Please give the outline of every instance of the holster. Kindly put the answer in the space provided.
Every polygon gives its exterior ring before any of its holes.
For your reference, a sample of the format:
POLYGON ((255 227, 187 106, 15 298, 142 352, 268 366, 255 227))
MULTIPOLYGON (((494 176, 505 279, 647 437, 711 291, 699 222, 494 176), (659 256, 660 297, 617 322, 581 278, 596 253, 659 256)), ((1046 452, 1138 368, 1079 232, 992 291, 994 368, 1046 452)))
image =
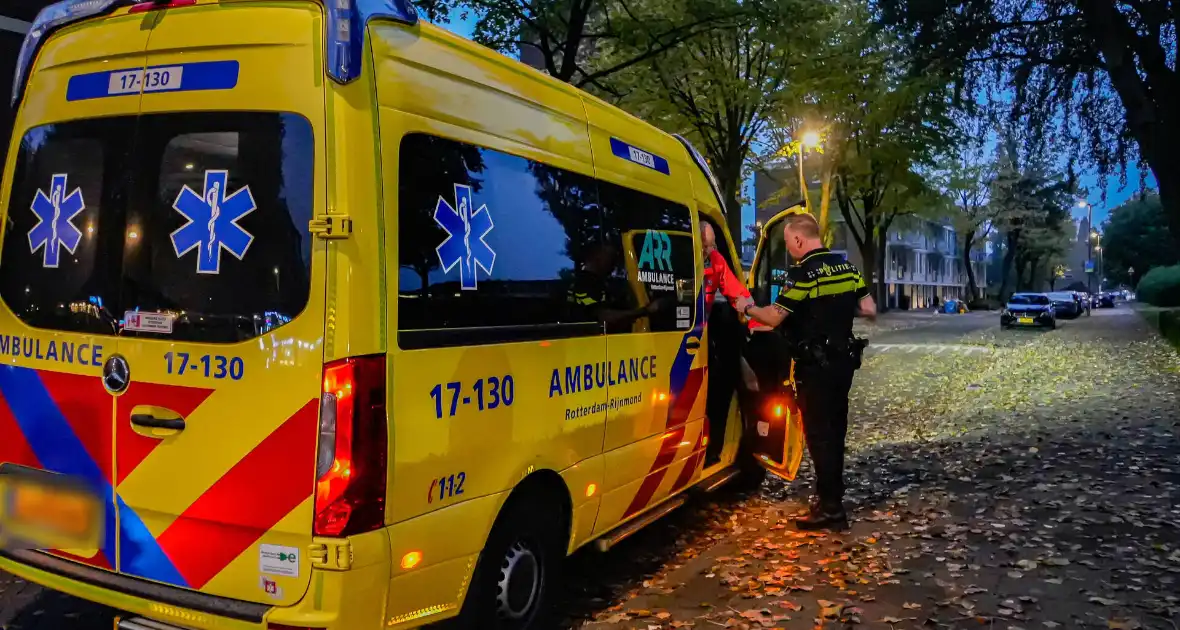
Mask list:
POLYGON ((826 369, 841 364, 850 365, 855 370, 862 368, 864 351, 869 342, 866 338, 851 336, 849 338, 835 341, 827 339, 806 339, 797 341, 791 344, 793 356, 800 365, 810 368, 826 369))

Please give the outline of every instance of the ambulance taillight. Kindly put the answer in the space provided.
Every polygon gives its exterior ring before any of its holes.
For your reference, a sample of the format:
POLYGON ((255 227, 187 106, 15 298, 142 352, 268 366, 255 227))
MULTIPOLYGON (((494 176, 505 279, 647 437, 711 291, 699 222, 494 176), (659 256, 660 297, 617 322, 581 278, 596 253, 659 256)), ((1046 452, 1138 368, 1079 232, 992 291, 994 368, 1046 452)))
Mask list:
POLYGON ((318 448, 317 453, 314 535, 340 537, 376 530, 383 526, 387 463, 386 365, 384 356, 345 359, 325 365, 321 398, 318 448))

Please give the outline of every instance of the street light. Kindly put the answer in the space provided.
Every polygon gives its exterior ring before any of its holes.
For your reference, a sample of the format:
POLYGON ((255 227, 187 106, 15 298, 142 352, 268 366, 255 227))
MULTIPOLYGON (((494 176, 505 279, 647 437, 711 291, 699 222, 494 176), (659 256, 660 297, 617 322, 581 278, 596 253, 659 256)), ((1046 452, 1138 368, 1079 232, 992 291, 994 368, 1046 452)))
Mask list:
MULTIPOLYGON (((1084 200, 1078 200, 1077 205, 1080 208, 1086 208, 1088 211, 1087 226, 1091 229, 1090 237, 1087 242, 1088 247, 1087 260, 1088 265, 1093 265, 1093 257, 1094 253, 1092 248, 1094 240, 1100 238, 1097 231, 1093 227, 1093 217, 1092 206, 1088 201, 1084 200)), ((1094 275, 1093 271, 1088 271, 1088 277, 1087 288, 1089 293, 1093 294, 1093 283, 1094 275)))
POLYGON ((800 193, 806 208, 810 209, 806 182, 804 174, 803 162, 805 149, 813 149, 819 147, 821 140, 819 133, 813 130, 804 132, 800 137, 799 142, 798 166, 799 170, 800 193))

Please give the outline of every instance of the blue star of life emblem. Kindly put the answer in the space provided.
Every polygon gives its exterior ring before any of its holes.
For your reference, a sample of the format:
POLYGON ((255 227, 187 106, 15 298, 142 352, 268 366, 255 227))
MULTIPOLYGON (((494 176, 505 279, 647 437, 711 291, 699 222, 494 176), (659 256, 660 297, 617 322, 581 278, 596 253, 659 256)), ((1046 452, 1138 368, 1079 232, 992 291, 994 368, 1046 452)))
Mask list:
POLYGON ((472 211, 472 190, 470 186, 455 184, 455 208, 440 196, 434 214, 435 221, 448 233, 447 238, 435 249, 444 273, 449 273, 456 265, 460 265, 460 285, 463 290, 477 290, 477 267, 490 276, 494 265, 496 253, 484 240, 494 227, 490 212, 485 204, 472 211))
POLYGON ((39 248, 43 248, 43 266, 47 268, 55 268, 59 266, 60 258, 60 248, 64 247, 70 254, 74 253, 82 237, 81 231, 73 224, 73 219, 85 209, 83 195, 80 188, 76 188, 66 196, 68 174, 54 174, 51 178, 50 191, 48 195, 39 188, 30 208, 37 216, 39 221, 28 233, 30 252, 35 253, 39 248))
POLYGON ((220 269, 221 251, 225 250, 241 261, 255 238, 236 223, 243 217, 257 208, 248 185, 227 196, 228 170, 206 170, 203 195, 185 185, 177 197, 172 207, 187 219, 187 223, 171 233, 171 240, 178 258, 198 247, 197 272, 204 274, 218 274, 220 269))

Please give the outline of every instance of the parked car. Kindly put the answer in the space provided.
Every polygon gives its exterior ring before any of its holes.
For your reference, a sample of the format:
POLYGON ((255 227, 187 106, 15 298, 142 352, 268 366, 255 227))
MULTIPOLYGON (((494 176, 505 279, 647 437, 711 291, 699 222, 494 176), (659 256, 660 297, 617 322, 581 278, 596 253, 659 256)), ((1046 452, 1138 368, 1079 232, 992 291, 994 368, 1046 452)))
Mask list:
POLYGON ((1109 293, 1101 293, 1098 298, 1098 308, 1114 308, 1115 304, 1114 295, 1109 293))
POLYGON ((1053 302, 1048 295, 1041 293, 1018 293, 1011 296, 1001 314, 1001 326, 1005 329, 1015 326, 1034 326, 1052 329, 1056 328, 1056 315, 1053 302))
POLYGON ((1075 293, 1068 291, 1063 291, 1059 292, 1052 292, 1047 294, 1053 304, 1056 316, 1066 319, 1074 319, 1081 315, 1083 311, 1081 304, 1075 293))

